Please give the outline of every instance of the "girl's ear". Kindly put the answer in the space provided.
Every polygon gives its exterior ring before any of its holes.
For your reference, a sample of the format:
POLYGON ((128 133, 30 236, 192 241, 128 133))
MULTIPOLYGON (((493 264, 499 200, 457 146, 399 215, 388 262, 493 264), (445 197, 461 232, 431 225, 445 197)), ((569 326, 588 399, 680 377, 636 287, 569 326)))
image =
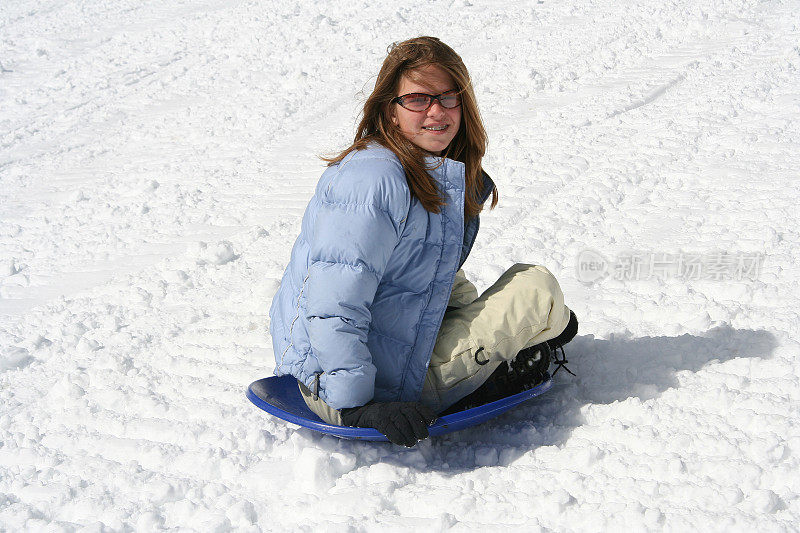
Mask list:
POLYGON ((398 122, 395 111, 393 109, 390 113, 390 118, 392 122, 394 125, 398 125, 398 122))

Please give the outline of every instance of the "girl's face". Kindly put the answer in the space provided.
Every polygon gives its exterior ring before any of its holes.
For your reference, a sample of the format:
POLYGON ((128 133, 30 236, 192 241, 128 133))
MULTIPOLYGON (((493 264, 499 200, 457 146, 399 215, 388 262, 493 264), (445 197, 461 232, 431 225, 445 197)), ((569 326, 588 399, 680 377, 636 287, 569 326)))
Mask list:
MULTIPOLYGON (((390 104, 391 121, 402 131, 403 135, 420 148, 434 154, 439 155, 452 141, 459 129, 461 120, 461 106, 448 109, 442 106, 438 100, 434 100, 431 106, 426 111, 412 111, 403 107, 398 103, 390 104)), ((412 93, 422 93, 432 95, 437 95, 457 88, 450 75, 440 67, 435 65, 429 65, 412 71, 413 76, 403 75, 400 82, 396 96, 400 96, 412 93)))

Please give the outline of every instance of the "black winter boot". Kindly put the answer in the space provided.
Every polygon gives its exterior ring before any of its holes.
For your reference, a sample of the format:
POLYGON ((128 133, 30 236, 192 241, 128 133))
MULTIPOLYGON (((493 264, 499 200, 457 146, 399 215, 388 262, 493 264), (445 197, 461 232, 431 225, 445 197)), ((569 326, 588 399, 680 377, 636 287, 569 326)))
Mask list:
POLYGON ((576 315, 570 309, 570 318, 566 327, 563 332, 553 339, 546 341, 552 352, 552 360, 557 366, 556 370, 552 373, 553 377, 562 368, 571 375, 576 375, 566 367, 567 361, 563 347, 574 338, 578 330, 578 323, 576 315), (560 360, 558 354, 559 350, 561 354, 560 360))
POLYGON ((440 414, 443 415, 450 414, 483 405, 530 389, 543 382, 548 376, 547 372, 552 355, 547 342, 521 350, 510 362, 503 361, 484 383, 472 393, 466 396, 440 414))
POLYGON ((553 339, 546 341, 552 351, 562 347, 569 342, 576 336, 578 329, 578 323, 577 318, 574 312, 570 310, 570 317, 568 323, 563 332, 553 339))
POLYGON ((541 344, 521 350, 510 363, 503 361, 484 383, 472 393, 466 396, 440 414, 446 415, 483 405, 530 389, 541 383, 550 376, 547 373, 551 360, 558 366, 553 375, 563 367, 569 374, 575 375, 564 365, 568 362, 564 354, 563 346, 572 340, 576 336, 578 329, 578 323, 576 315, 570 310, 570 318, 563 332, 556 337, 541 344), (560 349, 561 359, 556 354, 560 349))

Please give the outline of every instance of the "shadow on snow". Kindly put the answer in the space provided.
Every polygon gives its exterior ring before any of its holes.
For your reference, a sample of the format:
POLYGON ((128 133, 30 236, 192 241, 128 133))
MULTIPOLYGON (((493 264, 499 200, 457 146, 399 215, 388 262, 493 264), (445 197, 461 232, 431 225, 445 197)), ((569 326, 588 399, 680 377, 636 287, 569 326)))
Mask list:
MULTIPOLYGON (((632 398, 644 401, 657 398, 666 390, 679 387, 678 372, 697 372, 707 365, 739 358, 770 358, 778 342, 771 333, 761 330, 735 329, 727 325, 711 329, 703 335, 692 335, 628 338, 613 336, 607 340, 595 339, 592 335, 578 336, 565 347, 569 366, 578 376, 574 377, 562 371, 555 376, 555 385, 551 391, 481 425, 426 441, 411 450, 385 443, 340 441, 336 447, 342 452, 375 458, 375 462, 385 462, 424 471, 430 470, 457 473, 492 464, 506 465, 538 446, 563 445, 575 428, 583 424, 581 409, 588 404, 607 404, 632 398), (363 447, 378 447, 377 454, 364 452, 363 447), (497 462, 490 450, 488 464, 485 451, 492 449, 497 452, 497 462)), ((311 431, 300 429, 313 439, 334 437, 310 435, 311 431)))

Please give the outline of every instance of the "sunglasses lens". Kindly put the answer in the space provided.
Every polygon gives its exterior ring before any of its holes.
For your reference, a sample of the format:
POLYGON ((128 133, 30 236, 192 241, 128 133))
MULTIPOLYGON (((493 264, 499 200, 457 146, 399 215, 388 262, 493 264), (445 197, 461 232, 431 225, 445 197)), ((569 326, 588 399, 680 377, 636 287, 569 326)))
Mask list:
POLYGON ((439 100, 442 106, 443 107, 448 109, 457 107, 460 103, 460 100, 458 94, 445 94, 440 96, 439 100))
POLYGON ((401 99, 400 104, 407 109, 414 111, 420 111, 425 110, 429 106, 430 100, 427 95, 418 95, 412 94, 405 97, 401 99))
MULTIPOLYGON (((401 106, 409 110, 418 112, 427 110, 432 104, 432 97, 426 94, 418 93, 412 93, 402 97, 397 101, 401 106)), ((442 107, 450 109, 460 106, 460 98, 457 92, 443 94, 437 98, 442 107)))

